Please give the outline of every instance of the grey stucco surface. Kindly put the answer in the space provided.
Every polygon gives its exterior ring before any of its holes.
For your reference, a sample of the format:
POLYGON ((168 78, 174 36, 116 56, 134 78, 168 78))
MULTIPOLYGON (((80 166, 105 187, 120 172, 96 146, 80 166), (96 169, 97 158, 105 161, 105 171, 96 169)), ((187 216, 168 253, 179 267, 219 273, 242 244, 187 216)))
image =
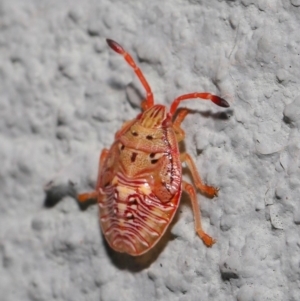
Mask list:
MULTIPOLYGON (((172 1, 104 1, 42 1, 0 0, 0 290, 0 301, 55 300, 177 300, 300 301, 300 174, 299 163, 300 93, 299 89, 300 69, 300 0, 172 1), (95 184, 100 150, 111 145, 115 133, 125 121, 137 116, 144 92, 132 71, 119 56, 108 48, 104 38, 113 38, 132 54, 143 71, 153 90, 156 102, 169 105, 176 96, 189 92, 208 91, 226 98, 232 107, 227 110, 204 101, 190 100, 183 105, 197 111, 188 116, 182 125, 186 132, 185 148, 191 154, 204 181, 220 188, 219 196, 211 201, 198 193, 205 230, 218 240, 212 248, 206 248, 194 232, 193 216, 188 198, 184 197, 171 229, 157 247, 141 258, 133 258, 111 251, 104 241, 98 224, 97 207, 79 208, 75 199, 76 192, 91 190, 95 184)), ((185 172, 184 178, 191 181, 185 172)))

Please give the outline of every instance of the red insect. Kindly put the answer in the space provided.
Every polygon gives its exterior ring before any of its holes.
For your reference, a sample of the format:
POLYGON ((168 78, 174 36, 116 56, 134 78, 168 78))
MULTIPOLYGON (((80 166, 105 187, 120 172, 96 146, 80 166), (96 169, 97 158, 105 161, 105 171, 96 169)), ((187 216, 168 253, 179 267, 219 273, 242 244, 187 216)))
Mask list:
POLYGON ((194 98, 209 100, 222 107, 229 107, 228 101, 209 93, 192 93, 183 95, 175 99, 172 104, 169 113, 164 105, 154 104, 152 91, 147 81, 131 56, 115 41, 107 39, 108 45, 116 52, 122 55, 126 61, 133 69, 146 91, 147 95, 141 106, 143 111, 135 119, 125 122, 121 129, 115 134, 115 140, 110 149, 104 149, 100 156, 98 177, 95 192, 81 194, 77 197, 81 203, 93 198, 98 199, 100 224, 104 235, 108 243, 115 251, 127 253, 133 256, 138 256, 153 248, 165 232, 172 220, 178 207, 182 191, 187 192, 191 199, 195 222, 195 230, 206 246, 210 247, 215 243, 214 239, 204 232, 202 228, 199 207, 194 186, 182 180, 182 162, 186 163, 191 172, 195 185, 201 192, 209 197, 217 196, 218 189, 206 185, 202 182, 195 165, 189 154, 179 152, 178 143, 184 139, 185 134, 180 125, 190 110, 185 108, 176 111, 178 106, 182 101, 194 98))

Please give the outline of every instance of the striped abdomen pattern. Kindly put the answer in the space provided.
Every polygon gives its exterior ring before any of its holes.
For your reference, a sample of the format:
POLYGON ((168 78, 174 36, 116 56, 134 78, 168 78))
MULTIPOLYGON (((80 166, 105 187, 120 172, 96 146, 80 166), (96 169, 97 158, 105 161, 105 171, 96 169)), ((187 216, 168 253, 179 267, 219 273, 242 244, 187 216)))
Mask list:
POLYGON ((176 202, 171 202, 164 203, 155 196, 146 180, 142 179, 128 179, 121 173, 117 173, 112 180, 110 184, 105 187, 99 189, 99 201, 101 226, 105 237, 113 249, 120 252, 124 252, 133 255, 142 254, 155 245, 165 231, 176 211, 177 207, 177 203, 178 196, 176 196, 176 202))

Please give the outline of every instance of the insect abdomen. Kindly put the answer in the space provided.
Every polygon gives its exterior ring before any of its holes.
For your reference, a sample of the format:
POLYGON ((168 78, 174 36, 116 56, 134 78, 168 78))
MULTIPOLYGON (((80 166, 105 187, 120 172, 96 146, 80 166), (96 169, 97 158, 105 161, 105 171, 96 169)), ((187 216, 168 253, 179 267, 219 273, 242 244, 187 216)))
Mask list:
POLYGON ((100 219, 103 232, 107 240, 113 249, 120 252, 125 252, 132 255, 142 254, 154 245, 165 231, 178 207, 171 202, 163 205, 158 198, 153 194, 148 184, 145 180, 136 180, 132 181, 125 179, 123 175, 118 175, 112 182, 118 183, 114 186, 107 187, 102 191, 103 196, 99 202, 100 212, 100 219))

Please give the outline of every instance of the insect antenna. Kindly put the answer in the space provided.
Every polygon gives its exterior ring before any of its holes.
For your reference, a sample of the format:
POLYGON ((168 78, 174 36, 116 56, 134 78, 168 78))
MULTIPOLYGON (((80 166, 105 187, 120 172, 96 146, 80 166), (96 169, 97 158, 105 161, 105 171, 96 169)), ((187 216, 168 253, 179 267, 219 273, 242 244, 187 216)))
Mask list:
POLYGON ((107 43, 111 49, 118 53, 122 55, 126 61, 131 67, 132 68, 139 79, 141 83, 145 89, 147 94, 146 99, 142 104, 142 109, 145 110, 153 106, 154 104, 153 94, 149 85, 142 72, 128 52, 125 51, 121 45, 120 45, 116 42, 110 39, 106 39, 107 43))
POLYGON ((170 110, 171 115, 173 115, 175 112, 180 103, 185 100, 191 99, 198 98, 206 100, 210 100, 217 105, 221 107, 229 107, 229 103, 224 99, 220 97, 206 92, 201 93, 195 92, 197 93, 191 93, 182 95, 178 97, 172 102, 170 110))

